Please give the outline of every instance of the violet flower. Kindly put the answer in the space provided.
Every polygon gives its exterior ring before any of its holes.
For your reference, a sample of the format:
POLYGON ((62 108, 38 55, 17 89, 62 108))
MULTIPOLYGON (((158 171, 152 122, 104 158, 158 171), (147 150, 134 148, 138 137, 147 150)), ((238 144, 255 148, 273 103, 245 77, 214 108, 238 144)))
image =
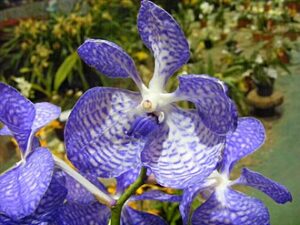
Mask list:
POLYGON ((229 176, 232 169, 236 162, 255 151, 263 144, 265 137, 265 131, 261 122, 253 118, 240 118, 235 132, 227 136, 223 158, 218 168, 205 181, 191 186, 184 191, 183 198, 180 206, 180 210, 183 218, 184 224, 188 224, 189 213, 192 201, 199 192, 203 194, 207 199, 200 207, 196 209, 192 216, 191 225, 211 225, 232 224, 255 225, 267 225, 270 223, 268 210, 261 201, 253 197, 248 196, 231 188, 234 185, 246 185, 257 189, 263 192, 273 199, 277 203, 283 204, 288 201, 292 201, 292 197, 287 188, 271 180, 256 172, 243 168, 242 174, 237 180, 231 181, 229 176))
POLYGON ((15 89, 5 84, 0 83, 0 121, 5 125, 0 131, 0 135, 9 135, 14 136, 18 143, 21 151, 21 161, 9 170, 0 175, 0 221, 5 221, 6 224, 18 224, 41 221, 45 221, 63 201, 66 194, 65 188, 57 184, 57 179, 55 173, 57 167, 61 168, 82 184, 88 190, 95 195, 106 204, 111 205, 116 203, 111 197, 105 194, 61 160, 51 154, 48 149, 39 147, 39 140, 33 135, 42 127, 52 120, 58 117, 60 113, 60 108, 49 103, 40 103, 34 104, 24 97, 15 89))
POLYGON ((143 166, 150 168, 161 185, 177 188, 186 187, 192 183, 194 178, 202 179, 209 175, 215 167, 221 154, 226 134, 235 129, 237 117, 236 109, 232 101, 228 98, 226 86, 220 81, 205 75, 191 75, 179 76, 179 88, 174 93, 167 93, 164 88, 169 77, 189 60, 189 47, 183 32, 175 20, 167 12, 148 0, 142 0, 138 18, 138 29, 142 40, 154 55, 155 61, 154 75, 147 88, 143 83, 130 56, 114 43, 104 40, 89 39, 79 47, 78 52, 81 58, 89 65, 111 78, 132 78, 141 93, 114 88, 100 87, 92 88, 83 95, 73 109, 66 125, 65 138, 68 157, 81 172, 101 177, 116 177, 131 169, 143 166), (174 102, 185 100, 195 103, 197 110, 185 110, 178 107, 174 102))
POLYGON ((60 115, 60 108, 48 103, 40 103, 34 104, 21 95, 17 90, 0 82, 0 120, 5 126, 0 133, 2 135, 13 135, 16 139, 19 145, 21 152, 22 159, 14 167, 0 175, 0 216, 9 218, 13 221, 19 221, 33 214, 42 203, 43 206, 42 200, 52 182, 56 182, 53 179, 54 167, 54 161, 51 154, 47 149, 38 147, 37 142, 34 138, 35 133, 42 127, 60 115))
MULTIPOLYGON (((110 209, 104 205, 98 203, 94 196, 74 180, 70 177, 66 176, 66 184, 65 186, 68 190, 67 201, 58 211, 55 221, 57 225, 79 225, 83 224, 106 225, 108 224, 111 216, 110 209)), ((135 224, 144 225, 168 225, 161 217, 134 209, 127 204, 132 201, 153 200, 172 202, 178 202, 181 200, 181 196, 167 194, 157 190, 155 191, 149 191, 139 195, 131 196, 123 207, 121 215, 121 225, 131 225, 135 224)), ((127 187, 128 182, 124 179, 117 179, 118 185, 120 187, 127 187)), ((105 189, 100 182, 95 179, 92 182, 105 192, 105 189)), ((131 170, 133 176, 135 176, 136 172, 131 170)), ((127 172, 127 176, 131 176, 130 172, 127 172)))

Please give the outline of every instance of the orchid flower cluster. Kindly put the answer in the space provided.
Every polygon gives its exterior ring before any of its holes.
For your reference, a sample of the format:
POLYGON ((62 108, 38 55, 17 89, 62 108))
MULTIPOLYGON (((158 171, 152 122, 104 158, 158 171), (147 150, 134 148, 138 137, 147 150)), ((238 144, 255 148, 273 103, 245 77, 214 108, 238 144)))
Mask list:
POLYGON ((32 103, 13 88, 0 82, 0 120, 5 126, 0 130, 0 134, 13 136, 18 143, 21 153, 21 160, 11 169, 0 175, 0 224, 9 224, 98 225, 147 225, 163 225, 168 224, 158 216, 131 208, 129 201, 153 200, 178 202, 183 224, 202 225, 233 224, 270 225, 268 210, 260 200, 246 195, 233 189, 233 185, 246 185, 262 191, 278 203, 282 204, 292 200, 291 194, 285 187, 245 167, 240 177, 235 180, 230 180, 230 172, 238 161, 258 149, 266 139, 263 125, 256 119, 248 117, 238 118, 236 107, 227 94, 227 87, 223 82, 209 76, 192 74, 179 76, 179 87, 170 94, 164 88, 170 76, 189 60, 189 46, 182 30, 170 14, 148 0, 142 0, 138 18, 138 30, 142 40, 153 54, 155 59, 154 75, 148 86, 143 83, 130 56, 120 46, 106 40, 88 39, 78 48, 78 54, 85 63, 111 78, 131 78, 137 86, 139 92, 106 87, 98 87, 90 89, 81 97, 72 110, 65 127, 65 145, 68 158, 76 168, 70 167, 67 163, 55 156, 46 148, 41 147, 35 132, 60 115, 60 108, 48 103, 32 103), (183 195, 172 195, 156 190, 148 191, 136 196, 136 191, 149 177, 153 177, 160 186, 183 190, 183 195), (112 197, 98 178, 115 178, 117 182, 116 194, 112 197), (192 213, 191 204, 199 193, 205 199, 204 203, 192 213), (179 101, 190 101, 195 105, 195 109, 183 109, 175 104, 179 101))

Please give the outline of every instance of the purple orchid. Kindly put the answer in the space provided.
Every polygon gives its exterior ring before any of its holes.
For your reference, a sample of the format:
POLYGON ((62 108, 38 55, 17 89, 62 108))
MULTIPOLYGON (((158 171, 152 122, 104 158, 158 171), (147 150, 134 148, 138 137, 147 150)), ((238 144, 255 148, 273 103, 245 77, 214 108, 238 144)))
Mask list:
MULTIPOLYGON (((56 216, 56 225, 79 225, 84 224, 107 225, 109 222, 111 215, 110 209, 106 206, 98 203, 94 196, 74 180, 70 177, 66 176, 66 188, 68 189, 67 202, 58 210, 59 212, 56 216)), ((161 217, 134 209, 127 204, 132 201, 153 200, 172 202, 178 202, 181 200, 181 196, 167 194, 160 191, 149 191, 139 195, 131 196, 123 207, 121 215, 121 225, 131 225, 135 224, 144 225, 168 225, 161 217)), ((118 186, 126 187, 128 182, 123 179, 117 179, 118 183, 118 186)), ((105 191, 104 186, 94 178, 93 183, 98 186, 101 190, 105 191)), ((136 172, 135 171, 127 172, 127 176, 135 176, 136 172)))
POLYGON ((282 204, 293 200, 290 192, 283 186, 273 181, 254 171, 244 168, 241 175, 237 180, 233 181, 229 179, 230 172, 237 161, 257 150, 263 144, 265 137, 265 131, 261 122, 253 118, 239 118, 238 125, 234 133, 228 135, 226 141, 226 145, 224 150, 223 157, 218 169, 213 172, 205 181, 191 186, 184 191, 183 198, 180 206, 180 210, 183 218, 184 224, 188 224, 190 208, 192 201, 199 192, 203 194, 207 199, 200 207, 196 209, 192 216, 191 225, 219 225, 223 224, 264 225, 269 225, 269 214, 268 210, 260 200, 243 194, 232 189, 231 186, 236 185, 246 185, 257 189, 263 192, 272 198, 276 202, 282 204))
POLYGON ((52 189, 56 189, 55 180, 53 176, 54 170, 54 161, 50 152, 44 148, 38 147, 38 143, 34 136, 39 129, 60 115, 60 108, 48 103, 40 103, 34 104, 24 97, 15 89, 5 84, 0 83, 0 121, 6 126, 0 131, 0 135, 11 135, 15 137, 19 145, 21 152, 22 159, 14 167, 0 175, 0 215, 2 220, 21 221, 29 219, 30 216, 45 215, 39 211, 48 207, 50 213, 52 205, 42 201, 45 198, 62 198, 59 193, 50 194, 52 189))
POLYGON ((142 40, 154 55, 155 61, 154 75, 147 88, 143 83, 130 56, 116 44, 105 40, 88 39, 78 48, 78 55, 89 65, 111 78, 132 78, 141 93, 114 88, 98 87, 89 90, 82 96, 73 109, 66 125, 65 138, 68 157, 81 172, 101 177, 116 177, 131 169, 145 166, 153 172, 158 182, 162 185, 177 188, 184 188, 193 183, 194 178, 203 179, 212 172, 219 159, 224 143, 226 134, 236 128, 237 112, 233 102, 228 98, 226 86, 220 81, 205 75, 191 75, 179 76, 179 87, 174 93, 167 93, 164 88, 170 76, 189 60, 189 47, 183 32, 171 15, 153 3, 147 0, 142 0, 138 18, 138 29, 142 40), (185 110, 178 107, 174 103, 183 100, 192 101, 196 106, 197 110, 185 110))

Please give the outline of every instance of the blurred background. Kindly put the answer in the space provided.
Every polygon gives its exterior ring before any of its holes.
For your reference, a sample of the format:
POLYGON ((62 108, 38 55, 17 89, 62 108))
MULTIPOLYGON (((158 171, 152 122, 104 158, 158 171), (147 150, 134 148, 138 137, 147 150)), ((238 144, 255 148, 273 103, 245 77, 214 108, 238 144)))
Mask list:
MULTIPOLYGON (((154 2, 160 5, 174 16, 182 28, 190 45, 191 57, 188 63, 179 70, 176 74, 208 74, 224 81, 228 86, 230 95, 237 105, 241 116, 256 116, 262 120, 267 130, 267 141, 260 151, 243 160, 235 170, 238 177, 241 167, 247 166, 287 186, 292 193, 294 202, 281 206, 256 191, 245 189, 248 194, 262 198, 269 208, 273 225, 300 225, 300 167, 299 163, 300 153, 300 41, 300 0, 253 1, 247 0, 158 0, 154 2)), ((84 64, 75 51, 86 38, 97 38, 110 40, 118 44, 133 57, 143 80, 147 84, 152 76, 154 66, 152 56, 140 40, 136 25, 136 19, 140 4, 140 0, 49 0, 0 0, 0 81, 12 85, 34 102, 49 101, 62 107, 63 111, 70 110, 79 97, 88 89, 95 86, 111 86, 137 90, 131 80, 109 79, 84 64)), ((47 146, 56 154, 64 156, 63 133, 65 118, 61 118, 39 132, 43 145, 47 146)), ((177 205, 172 203, 149 203, 145 202, 135 206, 161 215, 168 220, 170 224, 180 224, 180 216, 177 210, 177 205)), ((0 172, 2 172, 19 160, 19 154, 15 142, 7 137, 0 137, 0 172)), ((168 83, 167 89, 172 92, 177 86, 177 79, 175 74, 168 83)), ((193 107, 188 103, 181 103, 183 107, 193 107)), ((195 201, 195 207, 201 203, 200 198, 195 201)), ((113 193, 114 184, 107 184, 113 193)), ((167 192, 176 192, 174 189, 167 192)))

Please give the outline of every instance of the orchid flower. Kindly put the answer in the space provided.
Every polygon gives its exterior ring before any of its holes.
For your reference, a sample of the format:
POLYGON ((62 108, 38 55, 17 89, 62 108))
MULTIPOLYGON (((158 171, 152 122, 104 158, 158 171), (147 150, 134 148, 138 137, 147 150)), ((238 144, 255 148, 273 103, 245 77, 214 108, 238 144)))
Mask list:
MULTIPOLYGON (((93 191, 94 194, 103 197, 102 193, 95 189, 86 179, 81 177, 54 156, 51 153, 48 149, 39 147, 39 143, 34 134, 42 127, 59 116, 60 112, 60 108, 49 103, 40 103, 34 104, 23 96, 15 89, 5 84, 0 83, 0 121, 5 125, 0 131, 0 135, 9 135, 14 136, 18 143, 21 151, 21 161, 7 171, 0 175, 0 220, 9 221, 19 223, 37 218, 43 217, 51 212, 59 204, 59 200, 63 200, 64 192, 63 188, 59 191, 55 191, 59 189, 55 183, 56 181, 54 174, 56 165, 63 168, 69 173, 75 174, 73 177, 85 184, 85 187, 93 191)), ((111 198, 106 198, 107 202, 111 201, 111 198)))
MULTIPOLYGON (((109 208, 97 202, 93 195, 92 195, 78 183, 70 177, 66 176, 66 187, 68 190, 67 201, 59 210, 56 221, 57 225, 77 225, 86 224, 105 225, 109 224, 111 213, 109 208)), ((133 201, 152 200, 174 202, 178 202, 181 200, 181 196, 171 195, 156 190, 146 192, 140 195, 133 195, 128 199, 122 209, 121 216, 121 225, 131 225, 135 224, 144 225, 167 225, 167 223, 160 217, 149 213, 136 210, 129 206, 129 203, 133 201)), ((126 179, 117 179, 118 186, 126 187, 128 183, 126 179)), ((136 172, 134 171, 125 173, 129 176, 135 176, 136 172)), ((101 186, 102 184, 94 179, 93 183, 101 186)), ((118 194, 114 197, 118 198, 118 194)), ((101 187, 103 191, 104 186, 101 187)))
POLYGON ((51 182, 54 169, 54 161, 50 152, 44 148, 35 148, 34 134, 42 127, 59 116, 61 109, 49 103, 40 103, 34 104, 21 95, 17 90, 0 82, 0 120, 5 126, 1 131, 1 135, 13 135, 18 142, 22 157, 21 161, 15 166, 0 176, 0 212, 17 221, 30 215, 36 210, 48 188, 51 182))
POLYGON ((68 158, 83 173, 107 178, 116 177, 131 169, 144 166, 150 169, 161 185, 177 188, 186 187, 192 183, 194 178, 203 179, 212 172, 219 159, 224 143, 225 135, 235 129, 237 117, 237 112, 233 103, 227 95, 227 87, 220 81, 205 75, 187 75, 179 77, 179 87, 174 93, 166 93, 165 86, 169 77, 189 60, 189 46, 183 32, 171 15, 153 3, 147 0, 142 0, 138 18, 138 29, 142 40, 154 55, 155 61, 154 74, 147 88, 139 76, 132 58, 120 47, 113 43, 105 40, 88 39, 78 48, 78 54, 86 63, 111 78, 132 78, 139 89, 139 93, 116 88, 100 87, 92 88, 81 97, 73 109, 67 122, 65 130, 65 139, 68 158), (194 102, 197 110, 185 110, 178 107, 175 103, 184 100, 194 102))
POLYGON ((230 179, 230 173, 236 162, 255 151, 263 144, 265 137, 265 131, 263 126, 260 121, 250 118, 240 118, 235 132, 227 136, 223 157, 217 169, 207 178, 205 182, 199 183, 189 187, 184 192, 180 208, 183 219, 185 225, 188 224, 190 208, 192 201, 200 191, 207 199, 200 207, 196 209, 192 216, 191 225, 217 225, 222 224, 265 225, 270 224, 268 210, 261 201, 253 197, 248 196, 231 188, 234 185, 246 185, 257 189, 263 192, 273 199, 277 203, 283 204, 289 201, 292 201, 292 197, 287 188, 276 182, 269 179, 258 173, 244 167, 240 177, 232 182, 230 179))

